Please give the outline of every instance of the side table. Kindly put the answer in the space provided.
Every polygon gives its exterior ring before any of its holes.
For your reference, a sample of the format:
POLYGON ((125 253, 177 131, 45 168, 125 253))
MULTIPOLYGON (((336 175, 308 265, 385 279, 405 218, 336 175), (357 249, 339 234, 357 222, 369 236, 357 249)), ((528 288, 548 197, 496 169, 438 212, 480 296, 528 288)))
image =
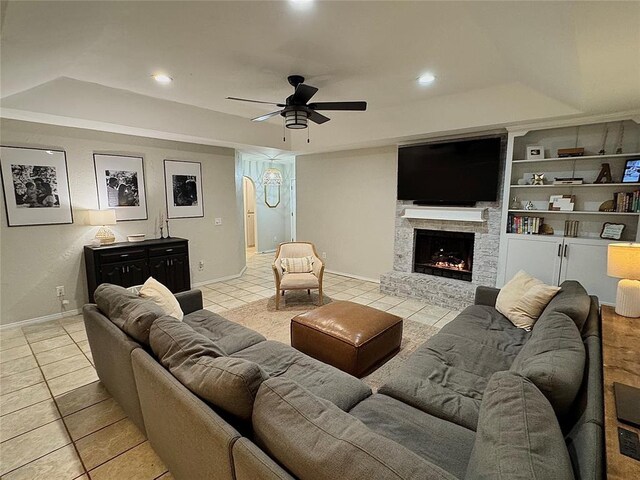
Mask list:
POLYGON ((619 449, 618 426, 633 431, 640 435, 640 429, 618 421, 616 414, 616 410, 613 386, 614 382, 620 383, 640 388, 640 318, 630 318, 617 315, 613 307, 607 306, 602 306, 602 336, 604 391, 606 468, 607 480, 640 479, 640 461, 621 454, 619 449))

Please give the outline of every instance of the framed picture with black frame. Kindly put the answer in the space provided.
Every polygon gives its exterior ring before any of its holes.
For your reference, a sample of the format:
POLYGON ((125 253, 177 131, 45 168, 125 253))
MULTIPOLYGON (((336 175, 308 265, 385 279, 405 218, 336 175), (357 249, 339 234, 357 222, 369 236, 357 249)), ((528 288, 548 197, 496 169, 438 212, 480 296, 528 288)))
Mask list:
POLYGON ((146 200, 143 157, 121 155, 101 154, 93 153, 99 208, 104 209, 115 209, 117 221, 144 220, 148 219, 146 200))
POLYGON ((164 159, 165 188, 167 207, 167 218, 171 219, 204 217, 204 212, 202 182, 201 163, 196 162, 172 160, 164 159))
POLYGON ((9 227, 63 224, 73 224, 73 219, 65 151, 61 150, 25 147, 0 146, 0 166, 7 219, 9 227))
POLYGON ((629 159, 626 161, 623 175, 622 179, 622 183, 636 183, 640 182, 640 158, 635 159, 629 159))

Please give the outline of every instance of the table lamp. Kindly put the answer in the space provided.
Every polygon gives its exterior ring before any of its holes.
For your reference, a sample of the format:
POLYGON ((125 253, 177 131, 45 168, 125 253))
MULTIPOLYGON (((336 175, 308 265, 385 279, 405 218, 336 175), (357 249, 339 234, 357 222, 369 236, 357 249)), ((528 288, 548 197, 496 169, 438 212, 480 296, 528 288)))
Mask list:
POLYGON ((89 221, 90 225, 101 227, 96 234, 95 237, 99 241, 101 245, 110 244, 115 242, 115 236, 111 229, 106 225, 112 225, 116 224, 116 214, 115 210, 112 209, 108 210, 89 210, 89 221))
POLYGON ((618 315, 635 318, 640 317, 640 243, 617 243, 608 245, 607 275, 613 277, 621 278, 618 284, 617 290, 615 311, 618 315))

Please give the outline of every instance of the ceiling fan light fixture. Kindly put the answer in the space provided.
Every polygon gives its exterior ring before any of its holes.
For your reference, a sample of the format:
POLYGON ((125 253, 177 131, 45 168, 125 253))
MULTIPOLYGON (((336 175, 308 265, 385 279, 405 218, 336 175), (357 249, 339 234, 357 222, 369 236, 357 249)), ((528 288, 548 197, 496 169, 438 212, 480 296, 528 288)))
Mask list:
POLYGON ((290 129, 303 129, 308 127, 308 117, 306 112, 302 110, 290 110, 285 112, 285 126, 290 129))

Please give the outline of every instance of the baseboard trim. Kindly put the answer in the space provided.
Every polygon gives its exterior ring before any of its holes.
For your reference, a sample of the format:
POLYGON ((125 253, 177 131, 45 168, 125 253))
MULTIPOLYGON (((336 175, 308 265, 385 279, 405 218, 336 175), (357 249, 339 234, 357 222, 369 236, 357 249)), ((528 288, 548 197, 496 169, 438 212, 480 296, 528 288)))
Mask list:
POLYGON ((81 313, 81 309, 76 309, 63 312, 19 321, 6 324, 0 325, 0 331, 11 328, 22 327, 42 323, 53 320, 57 320, 68 317, 77 315, 81 313))
POLYGON ((343 276, 356 279, 361 280, 377 283, 379 284, 380 283, 380 279, 374 279, 367 277, 357 275, 338 271, 325 269, 325 272, 343 276))
POLYGON ((244 274, 248 267, 244 266, 238 274, 222 277, 217 277, 217 278, 204 281, 195 283, 192 283, 192 287, 198 287, 212 283, 217 283, 226 281, 236 279, 240 277, 244 274))

